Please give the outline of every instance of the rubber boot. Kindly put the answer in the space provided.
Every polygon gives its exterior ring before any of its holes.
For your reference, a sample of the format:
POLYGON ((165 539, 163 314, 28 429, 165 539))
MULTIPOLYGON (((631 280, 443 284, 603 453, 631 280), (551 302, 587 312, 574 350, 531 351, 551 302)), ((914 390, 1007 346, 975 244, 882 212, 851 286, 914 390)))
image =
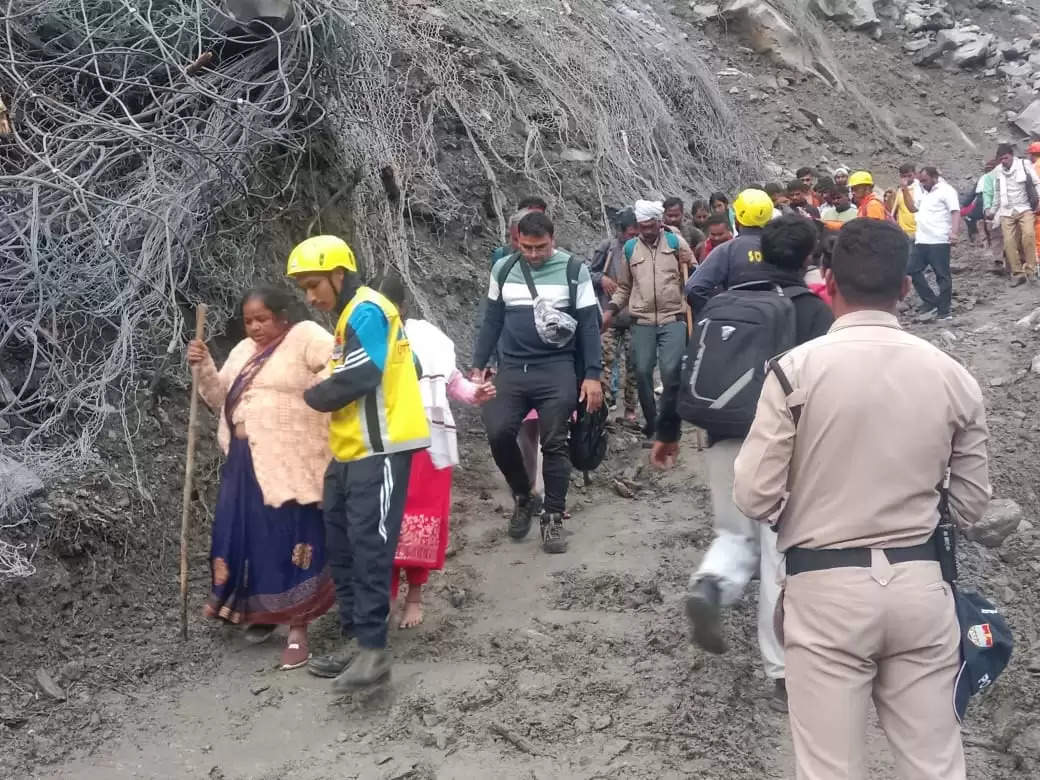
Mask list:
POLYGON ((392 663, 390 651, 386 648, 362 648, 348 668, 334 680, 332 687, 333 691, 339 693, 347 692, 355 689, 374 685, 388 678, 390 674, 392 663))

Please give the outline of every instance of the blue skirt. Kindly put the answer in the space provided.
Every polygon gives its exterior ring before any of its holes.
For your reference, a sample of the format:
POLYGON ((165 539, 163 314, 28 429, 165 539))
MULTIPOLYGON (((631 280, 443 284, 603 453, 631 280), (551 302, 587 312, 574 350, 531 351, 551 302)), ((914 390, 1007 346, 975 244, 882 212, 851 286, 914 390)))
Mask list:
POLYGON ((290 501, 277 509, 266 505, 255 474, 248 440, 233 438, 222 474, 212 532, 211 560, 212 588, 205 610, 206 615, 234 623, 306 625, 329 610, 335 601, 334 587, 327 565, 323 514, 316 504, 303 505, 290 501))

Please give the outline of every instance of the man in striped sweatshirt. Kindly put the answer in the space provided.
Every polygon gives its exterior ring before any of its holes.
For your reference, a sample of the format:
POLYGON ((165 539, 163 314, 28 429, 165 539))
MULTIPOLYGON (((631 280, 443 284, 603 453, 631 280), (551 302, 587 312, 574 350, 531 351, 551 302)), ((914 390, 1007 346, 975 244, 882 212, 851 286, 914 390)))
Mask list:
POLYGON ((545 493, 541 529, 543 548, 548 553, 562 553, 568 547, 563 535, 563 518, 571 468, 568 450, 568 424, 579 400, 584 400, 591 412, 602 405, 600 314, 592 279, 584 263, 555 247, 553 222, 543 212, 528 213, 518 224, 519 254, 499 259, 492 268, 486 312, 474 351, 472 378, 487 381, 487 364, 498 345, 499 369, 495 382, 498 396, 483 408, 483 417, 493 457, 513 492, 515 504, 507 533, 516 541, 527 537, 533 515, 532 488, 516 438, 521 422, 531 409, 538 411, 545 493))

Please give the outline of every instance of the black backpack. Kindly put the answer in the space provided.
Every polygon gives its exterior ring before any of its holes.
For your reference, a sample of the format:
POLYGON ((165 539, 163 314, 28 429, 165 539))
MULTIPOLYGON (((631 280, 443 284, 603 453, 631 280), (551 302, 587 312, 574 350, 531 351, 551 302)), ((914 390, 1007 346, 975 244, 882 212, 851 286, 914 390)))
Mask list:
POLYGON ((710 298, 697 321, 683 361, 677 410, 682 419, 706 430, 715 437, 745 437, 750 429, 770 360, 796 346, 796 315, 793 298, 812 292, 802 286, 781 286, 766 282, 753 282, 733 287, 710 298))
POLYGON ((603 461, 606 455, 608 442, 608 434, 607 430, 608 412, 605 404, 601 405, 600 409, 592 414, 588 411, 585 402, 579 402, 575 416, 570 421, 569 451, 571 462, 575 469, 585 472, 595 470, 603 461))

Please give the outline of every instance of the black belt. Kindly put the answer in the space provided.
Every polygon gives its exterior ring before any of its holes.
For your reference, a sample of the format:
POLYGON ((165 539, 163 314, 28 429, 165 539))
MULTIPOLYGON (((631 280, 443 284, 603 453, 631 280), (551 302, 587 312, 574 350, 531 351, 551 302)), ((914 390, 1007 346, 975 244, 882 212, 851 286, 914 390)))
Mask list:
MULTIPOLYGON (((814 549, 796 547, 786 550, 786 574, 790 576, 806 572, 845 567, 856 567, 867 568, 871 566, 871 548, 829 549, 814 549)), ((882 550, 891 564, 903 563, 911 561, 939 561, 934 540, 931 539, 925 543, 911 547, 893 548, 886 548, 882 550)))

